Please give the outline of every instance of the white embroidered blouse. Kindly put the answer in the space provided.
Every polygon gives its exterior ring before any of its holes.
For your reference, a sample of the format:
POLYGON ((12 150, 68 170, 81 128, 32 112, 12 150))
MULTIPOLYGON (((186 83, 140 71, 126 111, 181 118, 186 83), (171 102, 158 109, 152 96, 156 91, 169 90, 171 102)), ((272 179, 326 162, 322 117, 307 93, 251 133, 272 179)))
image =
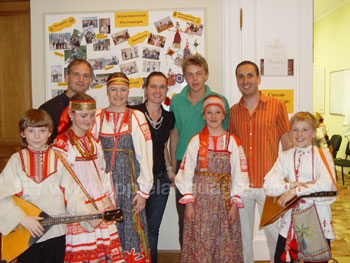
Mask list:
MULTIPOLYGON (((316 183, 312 184, 308 184, 308 187, 297 187, 296 192, 298 196, 306 195, 323 191, 335 191, 331 175, 335 181, 334 165, 332 157, 328 151, 322 150, 326 158, 332 174, 330 175, 319 153, 317 148, 313 146, 309 146, 308 148, 293 148, 281 153, 273 167, 265 177, 264 188, 267 196, 279 196, 290 189, 290 183, 295 181, 306 182, 316 180, 316 183)), ((326 238, 332 240, 336 237, 334 237, 331 209, 330 205, 337 199, 334 197, 318 197, 316 198, 302 198, 299 204, 299 209, 304 209, 314 204, 315 204, 318 214, 320 222, 326 238)), ((291 221, 291 208, 282 217, 281 216, 279 234, 286 238, 288 233, 289 228, 291 221)))

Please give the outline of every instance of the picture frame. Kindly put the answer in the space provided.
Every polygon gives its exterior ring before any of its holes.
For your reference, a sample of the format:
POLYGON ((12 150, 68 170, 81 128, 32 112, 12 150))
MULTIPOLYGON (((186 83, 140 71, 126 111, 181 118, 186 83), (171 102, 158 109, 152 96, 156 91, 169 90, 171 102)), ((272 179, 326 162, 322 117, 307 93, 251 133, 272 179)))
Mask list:
POLYGON ((330 72, 330 94, 329 98, 330 114, 339 115, 345 115, 349 104, 350 92, 350 69, 344 69, 342 70, 334 71, 330 72))

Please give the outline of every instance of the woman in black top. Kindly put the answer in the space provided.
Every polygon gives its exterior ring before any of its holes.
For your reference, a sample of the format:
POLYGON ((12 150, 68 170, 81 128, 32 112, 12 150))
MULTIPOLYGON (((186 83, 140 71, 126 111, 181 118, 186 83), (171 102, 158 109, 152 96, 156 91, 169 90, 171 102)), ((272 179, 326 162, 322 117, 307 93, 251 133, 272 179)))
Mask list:
POLYGON ((146 203, 146 213, 148 228, 148 239, 151 252, 151 257, 152 263, 157 263, 157 249, 159 230, 169 193, 170 186, 175 176, 170 160, 167 146, 170 133, 174 126, 175 120, 174 114, 165 110, 161 105, 166 97, 168 89, 166 76, 160 72, 153 72, 146 78, 145 89, 147 100, 142 104, 129 107, 142 111, 145 115, 150 128, 153 145, 153 171, 154 181, 150 196, 146 203))

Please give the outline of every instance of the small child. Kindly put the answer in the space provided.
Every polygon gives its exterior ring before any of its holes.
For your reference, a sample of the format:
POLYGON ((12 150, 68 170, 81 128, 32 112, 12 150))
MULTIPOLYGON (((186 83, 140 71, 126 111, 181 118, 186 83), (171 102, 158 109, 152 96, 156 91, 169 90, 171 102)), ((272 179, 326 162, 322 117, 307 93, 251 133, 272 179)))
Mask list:
POLYGON ((332 144, 329 139, 329 137, 327 134, 327 129, 325 123, 324 125, 324 120, 321 114, 317 112, 314 112, 313 115, 315 117, 316 121, 316 135, 314 139, 315 145, 319 148, 329 150, 332 156, 333 154, 333 148, 332 144))
POLYGON ((49 115, 44 110, 31 109, 27 111, 19 122, 19 127, 21 138, 22 150, 12 155, 6 166, 0 176, 0 233, 6 236, 20 224, 29 232, 32 237, 41 237, 38 241, 17 258, 19 263, 28 262, 32 262, 63 263, 65 252, 65 240, 66 226, 61 224, 54 226, 44 234, 44 229, 39 220, 44 218, 27 216, 22 209, 14 203, 12 196, 16 195, 36 206, 50 216, 65 215, 67 209, 72 215, 72 211, 82 214, 89 214, 89 209, 85 208, 82 196, 75 186, 75 182, 47 144, 53 129, 53 124, 49 115))
MULTIPOLYGON (((290 119, 291 134, 295 147, 284 152, 283 151, 270 171, 265 177, 264 190, 268 196, 281 196, 278 202, 280 206, 285 207, 286 203, 296 196, 302 197, 302 196, 324 191, 334 191, 334 167, 332 157, 328 151, 321 150, 325 159, 324 161, 318 148, 313 146, 313 139, 316 134, 316 121, 312 114, 305 112, 298 112, 290 119), (328 172, 326 161, 330 168, 328 172)), ((294 261, 291 248, 296 234, 293 226, 292 211, 303 210, 315 205, 324 236, 328 242, 335 239, 332 224, 332 218, 330 205, 335 201, 336 197, 315 197, 311 198, 302 198, 293 209, 288 210, 280 219, 279 237, 277 243, 275 255, 275 262, 289 262, 289 258, 294 261)), ((313 261, 304 261, 308 263, 313 261)))
POLYGON ((240 198, 248 187, 248 178, 246 161, 242 146, 237 138, 222 127, 222 123, 225 117, 225 103, 223 99, 215 95, 206 97, 203 102, 203 115, 206 125, 200 133, 193 136, 188 146, 178 173, 175 179, 176 185, 183 196, 178 202, 186 205, 185 214, 183 247, 181 261, 186 263, 197 262, 217 262, 234 263, 243 262, 241 232, 238 208, 243 208, 243 203, 240 198))
MULTIPOLYGON (((109 173, 105 173, 105 159, 100 141, 91 135, 89 130, 95 119, 96 103, 94 99, 88 95, 84 94, 77 94, 72 97, 69 105, 68 114, 71 120, 71 125, 66 132, 62 133, 56 137, 53 145, 53 149, 63 156, 66 161, 66 165, 70 166, 81 190, 85 195, 84 199, 86 204, 94 207, 93 213, 114 208, 111 198, 114 192, 111 183, 112 180, 109 173)), ((66 237, 66 249, 65 262, 91 262, 95 263, 100 262, 125 262, 121 252, 121 246, 116 225, 114 222, 102 222, 90 232, 83 229, 79 223, 67 224, 68 231, 66 237)))

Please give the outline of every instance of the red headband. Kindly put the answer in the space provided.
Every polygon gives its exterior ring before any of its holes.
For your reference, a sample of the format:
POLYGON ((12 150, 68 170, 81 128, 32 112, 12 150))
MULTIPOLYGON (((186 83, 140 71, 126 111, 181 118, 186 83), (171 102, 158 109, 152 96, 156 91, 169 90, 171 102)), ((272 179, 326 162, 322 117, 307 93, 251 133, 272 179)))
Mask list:
POLYGON ((220 97, 215 95, 211 95, 204 99, 203 104, 203 111, 202 109, 203 113, 207 107, 210 106, 214 105, 220 107, 224 112, 225 114, 225 101, 220 97))

